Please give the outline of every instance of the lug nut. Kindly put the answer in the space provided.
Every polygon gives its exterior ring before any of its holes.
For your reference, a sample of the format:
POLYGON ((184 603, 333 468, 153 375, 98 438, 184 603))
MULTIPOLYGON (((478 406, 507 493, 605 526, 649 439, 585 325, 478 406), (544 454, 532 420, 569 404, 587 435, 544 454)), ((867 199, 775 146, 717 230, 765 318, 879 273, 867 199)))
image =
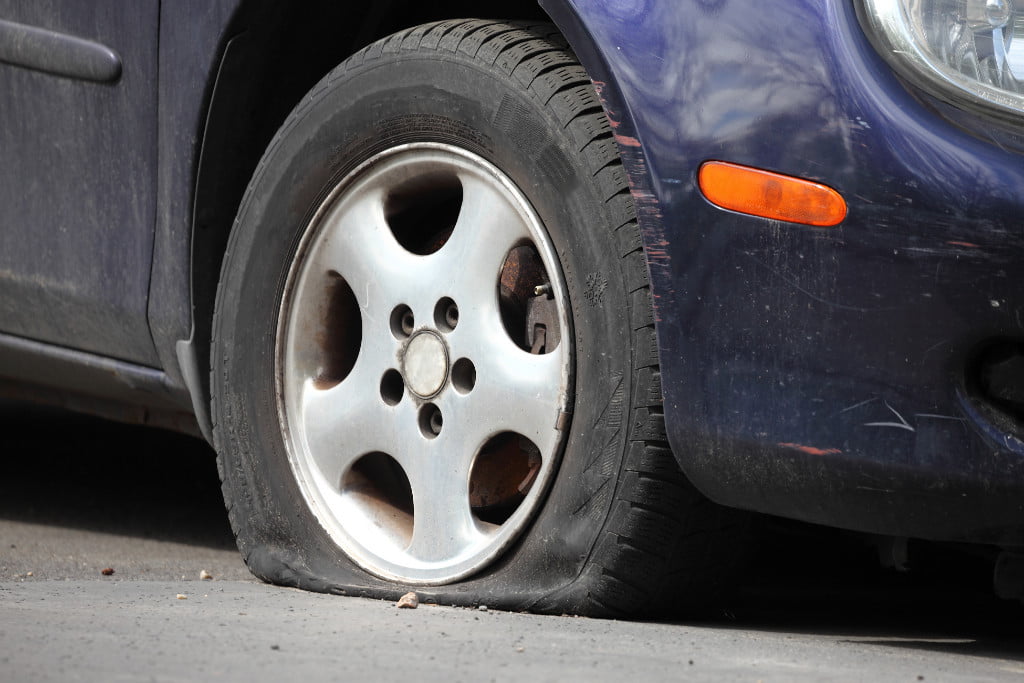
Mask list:
POLYGON ((434 310, 434 322, 438 330, 447 333, 453 331, 458 324, 459 320, 459 310, 455 301, 448 297, 444 297, 437 301, 434 310))
POLYGON ((443 420, 441 412, 436 405, 429 403, 422 406, 419 411, 418 420, 420 430, 423 436, 429 439, 436 438, 441 432, 443 425, 443 420))
POLYGON ((453 329, 457 326, 459 318, 459 313, 458 306, 453 302, 447 306, 445 313, 445 319, 449 327, 453 329))
POLYGON ((402 340, 408 338, 413 332, 415 328, 415 319, 412 310, 406 304, 400 304, 392 311, 390 319, 390 325, 392 333, 397 339, 402 340))

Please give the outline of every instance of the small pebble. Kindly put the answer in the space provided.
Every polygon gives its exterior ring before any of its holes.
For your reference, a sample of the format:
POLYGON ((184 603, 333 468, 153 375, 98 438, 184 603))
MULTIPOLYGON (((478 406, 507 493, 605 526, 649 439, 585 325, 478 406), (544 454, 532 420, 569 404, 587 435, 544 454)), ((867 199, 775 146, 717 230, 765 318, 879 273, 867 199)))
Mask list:
POLYGON ((410 591, 402 596, 395 605, 399 608, 408 609, 414 609, 418 607, 419 603, 418 595, 414 592, 410 591))
POLYGON ((179 594, 176 595, 176 599, 181 600, 186 600, 187 598, 187 596, 179 593, 179 594))
POLYGON ((486 605, 479 605, 478 608, 479 611, 488 611, 488 606, 486 605))
POLYGON ((105 576, 109 576, 114 575, 115 571, 112 567, 108 567, 101 570, 101 574, 105 576))
POLYGON ((200 573, 200 579, 203 580, 211 580, 213 579, 213 575, 206 570, 204 568, 200 573))

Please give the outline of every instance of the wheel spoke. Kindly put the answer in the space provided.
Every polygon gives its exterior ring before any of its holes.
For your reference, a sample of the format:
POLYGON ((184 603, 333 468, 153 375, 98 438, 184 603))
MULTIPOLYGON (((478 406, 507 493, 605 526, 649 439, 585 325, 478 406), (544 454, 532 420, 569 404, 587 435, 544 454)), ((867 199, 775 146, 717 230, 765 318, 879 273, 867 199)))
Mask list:
POLYGON ((432 257, 438 260, 434 271, 446 274, 451 289, 459 292, 465 301, 468 297, 483 297, 489 300, 495 299, 500 272, 509 250, 528 240, 530 234, 523 217, 504 195, 495 188, 492 182, 487 182, 474 175, 463 174, 459 176, 463 186, 463 202, 459 217, 451 236, 442 249, 432 257))
POLYGON ((311 270, 319 273, 336 272, 348 281, 365 316, 376 313, 399 300, 401 284, 409 282, 409 273, 418 267, 420 258, 407 251, 397 242, 384 217, 383 192, 378 189, 371 189, 361 194, 349 196, 327 215, 311 270))
POLYGON ((547 354, 535 355, 526 352, 510 343, 494 349, 476 363, 477 373, 477 384, 469 396, 467 421, 490 436, 505 431, 515 432, 530 439, 546 458, 552 455, 559 438, 556 424, 565 401, 562 369, 564 362, 562 346, 547 354))
POLYGON ((301 386, 300 411, 302 428, 305 438, 307 450, 317 468, 328 484, 338 488, 345 472, 359 457, 374 451, 388 452, 394 448, 393 431, 385 427, 392 420, 389 409, 382 401, 373 399, 376 388, 368 373, 360 370, 361 363, 346 380, 331 388, 318 389, 313 380, 308 380, 301 386))
POLYGON ((439 448, 430 448, 409 470, 415 508, 413 536, 408 553, 421 562, 451 561, 482 540, 484 532, 479 529, 469 508, 468 471, 463 457, 448 458, 439 448))

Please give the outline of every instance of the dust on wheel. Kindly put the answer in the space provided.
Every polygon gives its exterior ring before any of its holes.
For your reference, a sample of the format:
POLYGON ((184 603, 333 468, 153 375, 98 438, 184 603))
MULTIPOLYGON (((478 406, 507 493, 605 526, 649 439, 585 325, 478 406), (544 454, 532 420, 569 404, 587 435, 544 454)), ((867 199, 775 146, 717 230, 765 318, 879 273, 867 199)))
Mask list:
POLYGON ((529 202, 502 172, 476 155, 450 145, 424 143, 399 146, 373 157, 342 181, 318 212, 292 269, 278 328, 280 414, 293 470, 305 500, 336 544, 372 574, 410 584, 449 582, 479 570, 522 532, 556 468, 564 437, 558 417, 568 412, 572 345, 551 343, 569 336, 567 296, 553 248, 529 202))

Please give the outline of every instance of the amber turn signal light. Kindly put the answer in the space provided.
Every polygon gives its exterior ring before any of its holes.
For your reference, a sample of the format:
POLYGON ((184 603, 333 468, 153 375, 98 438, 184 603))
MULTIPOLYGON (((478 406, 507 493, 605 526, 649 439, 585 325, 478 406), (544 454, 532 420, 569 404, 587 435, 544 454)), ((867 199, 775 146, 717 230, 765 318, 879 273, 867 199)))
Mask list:
POLYGON ((702 164, 698 174, 699 186, 707 199, 719 207, 747 214, 778 220, 824 227, 837 225, 847 216, 847 203, 836 190, 818 183, 759 169, 721 161, 709 161, 702 164))

